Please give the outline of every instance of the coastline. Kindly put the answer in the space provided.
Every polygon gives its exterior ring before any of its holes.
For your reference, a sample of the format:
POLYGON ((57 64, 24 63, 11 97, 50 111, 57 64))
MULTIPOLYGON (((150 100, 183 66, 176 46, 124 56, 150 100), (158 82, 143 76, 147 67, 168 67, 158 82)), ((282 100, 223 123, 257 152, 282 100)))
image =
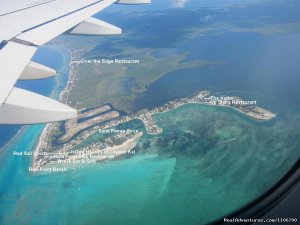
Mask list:
MULTIPOLYGON (((248 111, 244 111, 240 109, 237 105, 228 104, 228 102, 219 104, 216 104, 215 100, 205 101, 201 100, 205 98, 203 97, 209 96, 210 97, 206 99, 212 98, 212 99, 216 98, 216 97, 209 94, 209 91, 200 91, 198 94, 193 97, 189 98, 183 98, 166 103, 165 105, 149 111, 153 115, 161 113, 163 113, 174 110, 182 106, 192 104, 206 105, 207 106, 218 107, 229 108, 234 110, 252 119, 259 120, 259 121, 270 120, 276 118, 277 115, 274 113, 256 105, 256 103, 254 108, 248 111), (172 104, 177 101, 179 102, 172 107, 171 107, 166 110, 160 111, 162 110, 158 110, 166 105, 171 104, 172 104), (252 110, 256 109, 256 113, 258 114, 257 110, 258 111, 259 111, 266 114, 264 116, 260 115, 260 116, 255 114, 252 110), (201 99, 200 101, 197 99, 201 99)), ((241 99, 238 97, 234 97, 232 98, 241 99)))
POLYGON ((49 124, 47 124, 42 130, 36 142, 35 146, 33 150, 33 151, 32 161, 31 164, 34 169, 36 165, 36 158, 35 160, 36 154, 34 153, 38 153, 38 149, 39 149, 42 143, 44 138, 46 137, 48 128, 49 126, 49 124))
MULTIPOLYGON (((188 103, 184 103, 186 104, 176 106, 176 107, 171 109, 167 111, 161 112, 156 112, 151 115, 153 115, 157 114, 166 113, 170 111, 175 110, 183 106, 188 105, 203 105, 211 107, 221 108, 225 108, 234 110, 240 114, 244 115, 248 118, 252 119, 253 120, 262 121, 274 119, 277 115, 274 113, 272 113, 272 118, 263 119, 261 118, 256 118, 253 116, 251 116, 247 113, 246 113, 239 109, 231 106, 225 105, 210 105, 198 102, 190 102, 188 103)), ((260 106, 259 108, 261 108, 260 106)))
MULTIPOLYGON (((264 121, 266 120, 270 120, 276 117, 276 114, 258 106, 256 101, 245 101, 239 97, 233 96, 218 97, 211 95, 209 91, 200 91, 189 97, 180 98, 172 101, 170 101, 159 107, 149 110, 145 109, 132 114, 123 116, 110 120, 105 119, 102 114, 84 122, 80 123, 82 126, 78 127, 77 121, 68 125, 65 124, 64 137, 61 141, 60 145, 55 147, 48 141, 55 129, 60 129, 57 124, 50 124, 46 127, 41 136, 38 144, 36 148, 36 153, 33 159, 33 168, 43 165, 43 158, 39 157, 38 156, 39 151, 43 151, 47 152, 55 150, 59 153, 67 153, 77 146, 92 135, 103 130, 118 126, 120 124, 128 122, 137 119, 143 123, 148 134, 155 135, 162 133, 163 129, 157 125, 153 117, 154 114, 164 113, 188 104, 194 104, 218 107, 230 108, 252 119, 264 121), (72 138, 79 133, 81 134, 74 138, 72 138), (98 121, 103 121, 99 125, 98 121), (89 131, 88 128, 92 128, 89 131)), ((91 109, 91 111, 84 112, 89 116, 97 113, 98 109, 91 109)), ((70 90, 71 85, 68 85, 66 90, 70 90)), ((79 113, 79 117, 84 117, 84 114, 79 113)), ((92 145, 93 148, 97 146, 92 145)))
MULTIPOLYGON (((67 67, 69 68, 69 71, 68 76, 66 80, 66 83, 61 91, 57 90, 59 86, 62 81, 57 78, 56 81, 57 83, 51 94, 51 97, 55 97, 58 96, 58 100, 64 103, 67 101, 67 98, 70 91, 73 86, 76 77, 76 73, 73 73, 74 66, 73 65, 73 57, 74 57, 71 50, 62 46, 56 45, 50 45, 49 47, 61 49, 62 49, 66 50, 62 53, 64 56, 64 66, 61 68, 63 69, 67 67), (66 52, 67 53, 69 57, 68 60, 65 56, 66 52)), ((36 142, 32 151, 34 153, 33 156, 31 164, 34 169, 36 165, 36 161, 35 158, 38 154, 40 147, 42 144, 43 140, 47 137, 48 133, 53 125, 53 123, 49 123, 45 125, 45 126, 40 133, 40 134, 36 142)))

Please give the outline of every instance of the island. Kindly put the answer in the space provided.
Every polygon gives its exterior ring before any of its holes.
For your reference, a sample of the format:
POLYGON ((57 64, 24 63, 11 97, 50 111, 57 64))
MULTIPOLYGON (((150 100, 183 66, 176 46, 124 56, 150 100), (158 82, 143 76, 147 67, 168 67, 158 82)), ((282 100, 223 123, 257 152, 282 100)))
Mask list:
POLYGON ((115 159, 127 155, 132 155, 139 138, 143 135, 143 131, 127 129, 125 130, 118 130, 116 126, 134 120, 139 120, 144 124, 145 130, 148 134, 153 135, 160 134, 164 130, 153 120, 153 115, 166 112, 187 104, 200 104, 215 107, 226 107, 231 108, 245 115, 250 118, 261 121, 270 120, 276 117, 276 114, 267 110, 257 106, 257 101, 247 101, 235 96, 211 96, 209 91, 199 91, 194 95, 170 101, 159 107, 150 110, 146 109, 141 110, 135 113, 121 116, 119 112, 113 109, 108 104, 91 109, 83 109, 78 112, 78 117, 63 123, 58 123, 48 124, 41 135, 33 156, 33 168, 39 172, 39 168, 43 168, 48 165, 67 164, 76 164, 95 163, 110 159, 115 159), (107 134, 109 135, 96 143, 85 142, 95 133, 107 134))

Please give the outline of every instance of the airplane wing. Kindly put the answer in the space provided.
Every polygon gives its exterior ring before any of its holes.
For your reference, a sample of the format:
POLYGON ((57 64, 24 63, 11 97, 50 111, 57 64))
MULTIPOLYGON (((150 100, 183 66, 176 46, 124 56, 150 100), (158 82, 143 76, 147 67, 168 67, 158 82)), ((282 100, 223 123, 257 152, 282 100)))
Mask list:
POLYGON ((76 110, 59 102, 37 94, 19 88, 13 87, 18 80, 24 80, 41 79, 53 76, 57 73, 50 68, 31 61, 38 47, 44 44, 63 33, 68 32, 74 35, 106 35, 121 34, 121 29, 105 22, 92 17, 94 14, 115 3, 120 4, 139 4, 150 3, 151 0, 1 0, 0 17, 0 114, 0 124, 30 124, 50 122, 64 120, 73 118, 77 116, 76 110))

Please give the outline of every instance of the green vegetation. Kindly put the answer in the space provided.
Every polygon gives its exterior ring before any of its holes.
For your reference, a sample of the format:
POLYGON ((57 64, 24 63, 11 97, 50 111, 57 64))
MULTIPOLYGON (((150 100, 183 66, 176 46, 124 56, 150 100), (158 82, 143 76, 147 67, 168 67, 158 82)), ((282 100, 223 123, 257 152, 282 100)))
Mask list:
MULTIPOLYGON (((154 56, 149 50, 143 49, 135 49, 126 47, 123 51, 141 61, 139 64, 93 64, 79 64, 79 66, 76 83, 71 92, 69 100, 73 103, 78 103, 79 108, 90 108, 107 103, 111 104, 118 109, 128 112, 132 112, 132 101, 140 94, 144 93, 150 85, 172 71, 183 69, 219 64, 221 62, 205 61, 198 60, 192 61, 186 61, 187 53, 182 53, 166 56, 162 58, 154 56)), ((123 55, 117 58, 128 58, 123 55)))

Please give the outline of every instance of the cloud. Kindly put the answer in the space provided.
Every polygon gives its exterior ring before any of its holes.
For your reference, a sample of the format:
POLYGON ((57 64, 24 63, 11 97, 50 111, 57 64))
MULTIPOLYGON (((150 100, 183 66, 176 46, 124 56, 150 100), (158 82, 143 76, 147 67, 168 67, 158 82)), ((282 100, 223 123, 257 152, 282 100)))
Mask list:
POLYGON ((183 8, 186 4, 187 3, 191 0, 171 0, 172 6, 178 8, 183 8))

